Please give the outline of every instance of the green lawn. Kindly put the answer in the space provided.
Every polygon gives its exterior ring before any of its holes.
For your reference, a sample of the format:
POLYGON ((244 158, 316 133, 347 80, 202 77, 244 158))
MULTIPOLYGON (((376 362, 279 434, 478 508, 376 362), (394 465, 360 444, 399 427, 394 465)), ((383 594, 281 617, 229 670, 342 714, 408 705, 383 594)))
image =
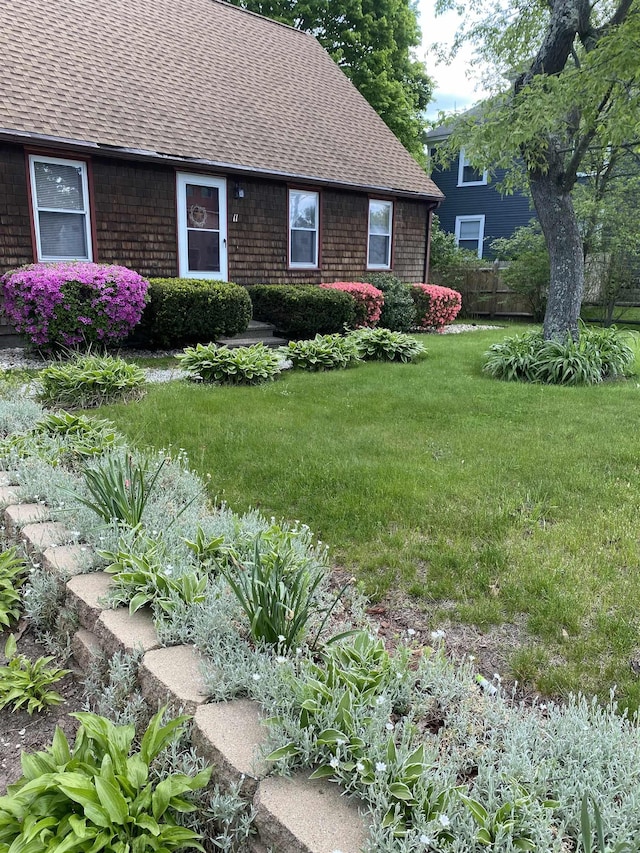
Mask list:
POLYGON ((143 402, 100 410, 139 444, 185 447, 195 470, 211 474, 211 493, 239 510, 256 505, 266 514, 302 520, 330 547, 335 563, 351 567, 373 598, 394 587, 405 591, 437 619, 447 617, 484 626, 526 618, 532 646, 515 654, 514 673, 534 679, 542 690, 553 693, 580 689, 606 696, 613 683, 632 708, 640 703, 640 683, 628 664, 640 649, 638 627, 640 604, 640 447, 638 436, 640 389, 635 381, 590 388, 541 387, 497 382, 481 375, 482 352, 505 331, 425 337, 431 357, 416 365, 370 363, 352 370, 320 374, 290 373, 268 386, 249 388, 200 387, 181 383, 152 387, 143 402))

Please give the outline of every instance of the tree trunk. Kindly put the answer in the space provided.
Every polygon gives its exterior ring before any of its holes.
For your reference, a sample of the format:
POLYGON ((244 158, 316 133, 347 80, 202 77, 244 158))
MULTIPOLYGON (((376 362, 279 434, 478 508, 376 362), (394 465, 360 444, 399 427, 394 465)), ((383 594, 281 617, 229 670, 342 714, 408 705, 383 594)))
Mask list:
POLYGON ((570 192, 563 188, 558 175, 552 167, 547 173, 535 171, 529 173, 530 188, 550 256, 550 286, 543 328, 544 338, 562 340, 570 333, 575 340, 579 335, 578 324, 584 288, 584 267, 583 246, 573 206, 570 192))

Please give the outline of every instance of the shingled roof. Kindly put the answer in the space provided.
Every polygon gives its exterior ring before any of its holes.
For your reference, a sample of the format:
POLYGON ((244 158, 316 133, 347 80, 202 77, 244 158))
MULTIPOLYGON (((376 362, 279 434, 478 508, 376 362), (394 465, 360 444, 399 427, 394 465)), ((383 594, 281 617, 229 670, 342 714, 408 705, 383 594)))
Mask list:
POLYGON ((164 156, 202 161, 241 172, 254 172, 312 181, 440 198, 442 194, 313 37, 217 0, 31 0, 0 3, 0 138, 15 138, 20 134, 137 151, 139 156, 164 156))

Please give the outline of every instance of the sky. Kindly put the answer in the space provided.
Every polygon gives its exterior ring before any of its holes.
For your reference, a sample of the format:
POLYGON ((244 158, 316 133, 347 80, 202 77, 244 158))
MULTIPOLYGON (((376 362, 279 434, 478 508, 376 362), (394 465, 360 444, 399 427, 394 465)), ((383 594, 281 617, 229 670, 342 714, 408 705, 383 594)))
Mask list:
POLYGON ((426 62, 428 72, 437 84, 433 99, 427 110, 427 117, 431 120, 436 119, 439 111, 462 111, 481 99, 485 93, 468 72, 470 51, 466 50, 457 56, 454 62, 449 65, 436 63, 434 53, 428 48, 435 42, 451 45, 458 26, 459 18, 455 11, 436 17, 434 12, 435 0, 418 0, 419 23, 422 31, 422 47, 417 49, 417 57, 426 62))

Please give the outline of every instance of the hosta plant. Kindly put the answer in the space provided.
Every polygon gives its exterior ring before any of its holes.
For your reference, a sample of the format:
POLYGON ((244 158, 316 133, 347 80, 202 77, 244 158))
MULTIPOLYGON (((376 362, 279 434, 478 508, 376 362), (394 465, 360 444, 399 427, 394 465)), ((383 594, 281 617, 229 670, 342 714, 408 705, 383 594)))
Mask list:
POLYGON ((408 362, 417 360, 427 355, 427 350, 425 346, 414 338, 404 333, 391 331, 385 328, 360 329, 350 333, 348 337, 354 342, 362 359, 367 360, 383 360, 408 362))
POLYGON ((7 628, 19 618, 21 607, 21 599, 20 588, 24 581, 26 573, 26 564, 23 558, 18 556, 17 547, 15 546, 0 552, 0 624, 3 628, 7 628))
POLYGON ((190 379, 223 384, 258 384, 275 379, 282 370, 282 355, 260 343, 247 347, 231 348, 210 343, 206 345, 198 344, 194 347, 185 348, 184 352, 177 356, 181 368, 190 379))
POLYGON ((345 368, 358 362, 359 358, 358 350, 351 338, 339 334, 323 335, 318 334, 313 339, 300 341, 292 341, 286 346, 280 348, 281 355, 292 362, 293 367, 308 370, 315 371, 345 368))
POLYGON ((74 714, 80 722, 74 745, 70 745, 61 729, 57 729, 50 747, 43 751, 22 756, 23 777, 9 788, 6 796, 0 798, 0 850, 33 853, 76 851, 80 853, 165 853, 184 848, 203 850, 194 831, 178 824, 175 815, 194 811, 197 807, 186 797, 208 783, 211 770, 205 769, 193 776, 175 772, 158 781, 149 766, 178 734, 187 718, 180 717, 163 725, 162 709, 152 719, 140 742, 138 751, 133 748, 135 729, 133 725, 116 726, 107 719, 91 713, 74 714))
POLYGON ((43 369, 38 375, 39 399, 45 405, 51 407, 55 406, 67 409, 84 408, 92 408, 115 402, 122 402, 140 398, 144 391, 145 375, 143 370, 119 358, 89 354, 78 354, 43 369))
POLYGON ((41 657, 33 661, 21 654, 17 654, 17 644, 14 636, 10 635, 5 645, 4 654, 8 664, 0 668, 0 709, 9 706, 14 711, 25 709, 29 714, 63 702, 62 696, 51 688, 57 682, 65 676, 69 671, 50 666, 53 657, 41 657))

